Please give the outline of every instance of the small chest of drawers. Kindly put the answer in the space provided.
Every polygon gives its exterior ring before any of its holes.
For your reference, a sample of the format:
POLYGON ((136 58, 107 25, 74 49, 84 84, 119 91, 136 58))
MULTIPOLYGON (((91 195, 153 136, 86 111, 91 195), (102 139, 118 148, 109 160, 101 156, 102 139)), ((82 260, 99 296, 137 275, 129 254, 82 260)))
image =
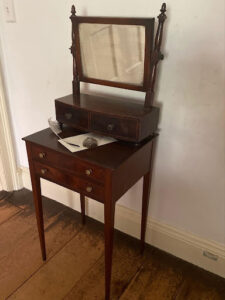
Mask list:
POLYGON ((75 175, 80 176, 85 179, 96 181, 98 183, 103 183, 104 181, 104 176, 105 170, 102 168, 91 163, 88 163, 84 161, 82 161, 73 156, 72 157, 68 156, 65 156, 62 160, 62 155, 58 152, 39 145, 32 145, 32 155, 34 160, 43 164, 49 165, 54 167, 57 166, 57 168, 75 175))
MULTIPOLYGON (((112 265, 113 234, 115 210, 116 201, 143 176, 144 179, 143 187, 142 206, 141 239, 142 250, 144 245, 151 178, 153 145, 156 136, 150 137, 136 146, 132 143, 120 142, 116 142, 91 149, 74 153, 71 153, 58 142, 58 138, 52 133, 50 129, 46 129, 24 138, 26 143, 34 199, 38 229, 43 260, 46 260, 46 253, 42 205, 41 188, 41 178, 45 179, 77 192, 80 194, 81 211, 83 224, 85 220, 85 196, 103 203, 104 207, 105 239, 105 288, 109 291, 112 265)), ((70 136, 77 134, 73 129, 66 133, 70 136)), ((109 292, 107 293, 107 300, 109 297, 109 292)))
POLYGON ((32 158, 34 162, 34 170, 37 175, 41 177, 63 186, 74 190, 85 195, 93 198, 103 203, 104 197, 104 189, 105 171, 101 168, 92 164, 83 162, 73 157, 63 156, 59 153, 53 150, 51 150, 42 146, 32 145, 31 150, 32 158))
POLYGON ((159 109, 156 107, 145 108, 141 101, 128 102, 123 99, 110 99, 102 97, 97 97, 93 95, 81 94, 80 95, 79 101, 75 101, 73 95, 66 96, 55 101, 56 113, 56 119, 62 124, 66 124, 75 128, 98 133, 116 138, 117 139, 138 143, 156 132, 159 118, 159 109))

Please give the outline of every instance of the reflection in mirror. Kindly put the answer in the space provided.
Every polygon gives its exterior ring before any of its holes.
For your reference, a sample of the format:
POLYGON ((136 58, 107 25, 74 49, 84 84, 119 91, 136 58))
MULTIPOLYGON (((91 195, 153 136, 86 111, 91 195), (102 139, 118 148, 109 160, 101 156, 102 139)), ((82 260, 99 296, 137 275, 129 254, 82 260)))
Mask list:
POLYGON ((80 46, 83 77, 92 78, 117 82, 132 84, 141 86, 143 85, 144 69, 145 34, 145 27, 138 25, 126 25, 104 24, 80 23, 79 26, 80 46))

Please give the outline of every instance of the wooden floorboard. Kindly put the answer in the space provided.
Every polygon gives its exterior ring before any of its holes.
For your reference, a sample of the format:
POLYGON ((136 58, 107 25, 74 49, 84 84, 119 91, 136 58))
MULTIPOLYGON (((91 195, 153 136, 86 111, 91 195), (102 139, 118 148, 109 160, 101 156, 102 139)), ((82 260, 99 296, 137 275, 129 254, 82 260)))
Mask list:
POLYGON ((143 265, 140 271, 130 284, 128 288, 125 292, 121 298, 122 300, 151 299, 163 300, 166 299, 170 300, 175 299, 176 294, 177 290, 182 283, 183 279, 182 272, 173 268, 172 266, 162 263, 153 258, 155 256, 150 256, 148 260, 143 265))
MULTIPOLYGON (((47 262, 42 261, 32 197, 32 193, 24 189, 11 195, 6 199, 0 201, 0 300, 89 300, 99 300, 104 299, 104 244, 103 225, 96 221, 88 218, 85 227, 81 223, 80 214, 52 200, 43 197, 45 229, 47 252, 47 262)), ((151 299, 158 300, 225 300, 225 280, 152 247, 148 246, 143 257, 139 251, 139 241, 122 233, 116 231, 115 236, 112 279, 112 299, 131 300, 151 299)))
POLYGON ((7 299, 14 300, 20 300, 29 299, 36 300, 40 299, 45 300, 51 299, 58 300, 63 299, 68 292, 76 283, 91 267, 95 262, 103 253, 103 247, 102 234, 92 234, 85 228, 79 233, 58 253, 34 275, 15 293, 7 299))
POLYGON ((14 205, 7 201, 11 194, 3 191, 1 191, 0 194, 0 224, 1 224, 20 211, 20 209, 14 205))
POLYGON ((13 193, 14 192, 9 192, 2 190, 0 190, 0 202, 2 199, 6 199, 10 197, 13 193))
MULTIPOLYGON (((19 211, 20 212, 3 223, 0 227, 0 300, 4 299, 9 295, 28 279, 36 271, 43 265, 41 257, 40 248, 33 206, 29 204, 19 211)), ((63 207, 62 205, 60 210, 57 204, 55 208, 52 207, 51 202, 43 200, 50 205, 45 205, 45 229, 47 253, 48 260, 56 253, 74 236, 78 233, 82 226, 79 221, 79 214, 63 207)))
MULTIPOLYGON (((132 279, 141 267, 145 260, 145 256, 140 255, 139 247, 137 247, 137 243, 130 243, 133 241, 128 241, 127 237, 124 236, 122 239, 121 235, 115 239, 114 245, 113 268, 112 272, 111 295, 112 299, 119 299, 119 298, 127 287, 132 279)), ((98 260, 91 270, 82 277, 64 299, 64 300, 83 299, 93 299, 100 300, 104 299, 104 256, 102 256, 100 260, 98 260)))

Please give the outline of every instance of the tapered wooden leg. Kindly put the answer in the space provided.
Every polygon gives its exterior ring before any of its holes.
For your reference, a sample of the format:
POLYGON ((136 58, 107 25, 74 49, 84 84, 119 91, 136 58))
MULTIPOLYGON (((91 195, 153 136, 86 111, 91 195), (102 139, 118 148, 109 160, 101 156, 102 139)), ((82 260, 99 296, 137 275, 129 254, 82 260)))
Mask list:
POLYGON ((80 199, 81 209, 82 223, 83 224, 85 224, 85 196, 82 194, 80 194, 80 199))
POLYGON ((104 211, 105 225, 104 229, 105 233, 105 300, 109 300, 110 298, 110 286, 111 282, 112 262, 113 247, 114 227, 115 206, 115 202, 114 202, 110 199, 106 199, 104 206, 104 211))
POLYGON ((36 175, 34 169, 32 161, 31 145, 27 144, 27 148, 28 158, 30 170, 31 179, 33 194, 35 208, 37 225, 39 234, 40 243, 43 261, 44 260, 45 262, 46 258, 46 251, 45 242, 44 229, 43 214, 42 201, 41 190, 40 177, 36 175))
POLYGON ((145 244, 145 237, 147 220, 149 203, 150 193, 151 189, 152 169, 153 160, 154 144, 154 140, 153 140, 151 148, 150 157, 150 162, 149 171, 148 173, 144 175, 143 182, 143 187, 142 206, 142 210, 141 229, 141 253, 143 253, 145 244))
POLYGON ((46 249, 45 242, 44 227, 43 214, 42 201, 41 190, 40 181, 40 177, 34 176, 32 176, 32 184, 34 201, 35 207, 37 224, 38 228, 40 243, 41 247, 42 257, 45 262, 46 259, 46 249))

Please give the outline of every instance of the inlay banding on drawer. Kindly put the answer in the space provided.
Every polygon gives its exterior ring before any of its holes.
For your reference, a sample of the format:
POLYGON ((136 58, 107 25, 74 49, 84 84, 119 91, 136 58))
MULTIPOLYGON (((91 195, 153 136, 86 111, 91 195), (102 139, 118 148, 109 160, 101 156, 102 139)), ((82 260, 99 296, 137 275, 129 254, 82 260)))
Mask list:
POLYGON ((88 126, 88 112, 85 111, 74 107, 68 106, 62 103, 57 103, 56 108, 56 117, 59 122, 68 124, 69 125, 74 126, 77 128, 86 129, 88 126))
POLYGON ((111 135, 116 137, 120 137, 129 138, 135 140, 136 140, 139 126, 137 119, 133 119, 113 117, 109 115, 105 115, 97 113, 91 113, 91 117, 90 130, 101 132, 105 133, 107 135, 111 135))
POLYGON ((90 180, 86 180, 78 176, 68 173, 65 172, 47 165, 39 163, 40 162, 34 162, 34 166, 35 172, 38 175, 43 178, 51 181, 74 190, 77 192, 85 195, 100 201, 104 203, 104 186, 95 182, 90 180))
POLYGON ((32 153, 33 159, 42 163, 68 171, 68 173, 73 173, 84 178, 85 179, 90 179, 99 182, 104 183, 105 179, 105 170, 99 167, 92 164, 86 162, 82 162, 74 157, 72 157, 64 155, 62 160, 62 155, 56 151, 52 151, 43 147, 36 145, 32 145, 32 153))

